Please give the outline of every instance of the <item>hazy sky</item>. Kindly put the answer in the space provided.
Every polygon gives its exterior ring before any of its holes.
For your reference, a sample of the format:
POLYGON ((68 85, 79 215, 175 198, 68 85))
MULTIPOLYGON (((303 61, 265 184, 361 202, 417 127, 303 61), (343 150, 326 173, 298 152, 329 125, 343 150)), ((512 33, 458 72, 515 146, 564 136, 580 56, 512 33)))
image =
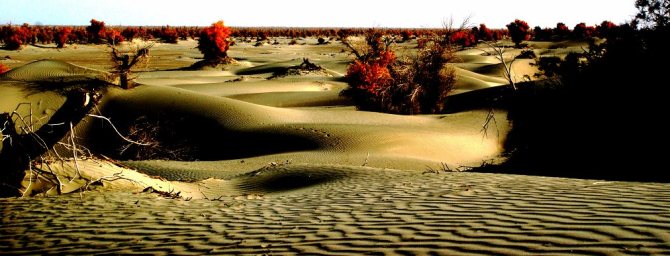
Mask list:
POLYGON ((289 26, 312 27, 440 27, 443 20, 452 16, 457 20, 469 15, 473 24, 485 23, 490 27, 499 28, 517 18, 525 19, 531 26, 554 27, 557 22, 563 22, 571 27, 580 22, 585 22, 590 25, 606 20, 620 23, 631 19, 635 13, 634 0, 471 0, 405 0, 401 1, 341 0, 235 0, 231 1, 197 0, 164 1, 154 0, 0 0, 0 24, 9 23, 19 24, 23 23, 53 25, 86 25, 92 17, 104 21, 109 25, 208 25, 222 18, 228 26, 289 26))

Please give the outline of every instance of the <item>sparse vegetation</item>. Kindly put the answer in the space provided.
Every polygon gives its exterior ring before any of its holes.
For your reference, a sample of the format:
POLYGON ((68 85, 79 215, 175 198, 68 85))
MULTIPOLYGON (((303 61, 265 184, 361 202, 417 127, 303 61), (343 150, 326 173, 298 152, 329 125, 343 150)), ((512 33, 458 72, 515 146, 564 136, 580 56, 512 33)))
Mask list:
POLYGON ((198 42, 198 48, 204 56, 204 61, 211 64, 223 63, 228 56, 227 54, 230 44, 228 38, 232 33, 231 29, 225 26, 223 21, 218 21, 210 26, 201 30, 198 42))
MULTIPOLYGON (((403 59, 398 59, 391 47, 394 42, 393 36, 384 35, 382 31, 376 30, 370 30, 366 35, 364 44, 355 45, 348 39, 342 39, 343 43, 351 49, 356 59, 348 68, 346 78, 350 87, 341 93, 352 99, 360 109, 365 110, 404 114, 439 113, 443 110, 446 98, 453 88, 455 81, 454 69, 445 65, 454 58, 451 37, 447 36, 433 35, 424 39, 419 45, 417 56, 403 59)), ((459 32, 464 30, 462 28, 452 32, 459 32)))
POLYGON ((522 20, 516 19, 516 20, 507 25, 508 30, 511 38, 517 48, 519 48, 522 41, 527 40, 529 39, 530 35, 529 26, 526 22, 522 20))
POLYGON ((154 45, 148 45, 143 47, 138 47, 131 52, 122 52, 114 46, 111 46, 111 59, 113 63, 113 69, 112 73, 118 76, 120 80, 120 86, 125 89, 129 89, 134 87, 132 80, 134 79, 130 76, 132 68, 141 63, 147 63, 149 55, 149 50, 154 45))
POLYGON ((64 27, 57 29, 54 36, 56 42, 57 48, 64 48, 66 43, 69 41, 70 35, 72 32, 72 28, 70 27, 64 27))
POLYGON ((0 64, 0 74, 2 74, 9 71, 10 70, 12 70, 9 67, 1 63, 0 64))

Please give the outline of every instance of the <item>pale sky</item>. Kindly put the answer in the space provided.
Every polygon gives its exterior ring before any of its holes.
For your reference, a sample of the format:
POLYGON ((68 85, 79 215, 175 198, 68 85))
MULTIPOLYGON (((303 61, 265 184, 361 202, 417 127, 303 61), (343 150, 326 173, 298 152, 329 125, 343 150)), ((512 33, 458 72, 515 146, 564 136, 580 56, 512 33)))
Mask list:
POLYGON ((464 16, 471 16, 471 24, 485 23, 491 28, 500 28, 517 18, 525 19, 531 26, 554 27, 557 22, 565 22, 570 28, 581 21, 593 26, 606 19, 620 24, 631 19, 635 15, 634 0, 434 0, 373 1, 359 0, 221 0, 183 0, 179 1, 155 0, 0 0, 0 23, 59 25, 87 25, 92 17, 104 21, 109 25, 143 25, 204 26, 223 19, 228 26, 330 27, 441 27, 444 20, 453 16, 459 22, 464 16))

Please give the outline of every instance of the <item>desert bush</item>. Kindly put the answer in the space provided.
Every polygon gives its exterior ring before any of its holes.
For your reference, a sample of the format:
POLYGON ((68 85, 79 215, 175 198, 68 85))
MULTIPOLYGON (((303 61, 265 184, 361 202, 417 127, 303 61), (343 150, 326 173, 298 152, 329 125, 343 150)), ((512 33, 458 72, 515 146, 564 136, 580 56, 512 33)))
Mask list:
POLYGON ((48 27, 39 26, 35 32, 37 40, 42 44, 50 44, 53 42, 54 38, 53 31, 48 27))
POLYGON ((566 39, 569 35, 570 34, 570 30, 564 23, 560 22, 559 22, 554 29, 554 36, 556 36, 558 40, 566 39))
POLYGON ((470 31, 466 30, 458 30, 460 31, 456 31, 450 35, 449 39, 451 44, 458 45, 462 47, 468 47, 476 45, 476 39, 475 34, 470 31))
POLYGON ((121 31, 121 35, 127 40, 130 42, 131 42, 136 38, 139 36, 140 32, 138 28, 132 27, 126 27, 121 31))
POLYGON ((90 25, 86 27, 86 29, 88 37, 88 42, 91 43, 98 44, 102 43, 102 39, 106 38, 106 31, 105 22, 96 20, 97 19, 91 19, 90 21, 90 25))
POLYGON ((54 35, 55 41, 58 49, 59 48, 63 48, 65 45, 70 39, 70 33, 72 33, 72 28, 70 27, 62 27, 55 30, 54 35))
POLYGON ((651 141, 658 141, 662 136, 657 133, 659 119, 665 116, 666 89, 657 79, 668 70, 656 61, 670 58, 666 43, 658 39, 667 37, 667 29, 663 27, 644 27, 640 30, 633 23, 616 26, 609 22, 603 22, 597 32, 606 39, 599 44, 592 40, 585 53, 567 55, 566 59, 552 58, 541 58, 538 63, 545 79, 523 86, 512 99, 508 116, 514 127, 508 136, 507 150, 512 153, 509 170, 533 170, 540 175, 555 175, 588 178, 661 181, 670 182, 670 173, 656 167, 658 163, 648 159, 664 159, 665 153, 647 145, 651 141), (570 158, 572 163, 580 163, 578 168, 564 160, 570 158), (636 170, 631 172, 618 170, 636 170))
POLYGON ((513 42, 514 42, 516 47, 520 47, 521 42, 528 39, 530 35, 529 26, 526 22, 522 20, 517 19, 514 21, 507 25, 508 30, 513 42))
POLYGON ((546 28, 544 29, 538 26, 535 26, 533 30, 533 40, 536 41, 551 41, 553 36, 553 29, 546 28))
POLYGON ((522 50, 522 52, 517 56, 515 57, 518 59, 534 59, 537 57, 534 51, 530 49, 524 49, 526 50, 522 50))
POLYGON ((436 35, 427 38, 413 58, 398 59, 391 47, 393 41, 391 37, 377 30, 369 30, 366 36, 364 45, 357 47, 347 39, 343 40, 344 44, 350 48, 356 57, 355 61, 348 67, 346 79, 350 86, 341 93, 352 99, 359 109, 364 110, 403 114, 438 113, 443 111, 446 97, 451 91, 455 82, 454 69, 444 66, 453 56, 453 51, 448 37, 436 35))
POLYGON ((5 49, 10 50, 17 50, 21 49, 22 45, 29 44, 33 35, 28 25, 25 24, 18 28, 8 25, 3 28, 3 40, 5 45, 5 49))
POLYGON ((572 33, 572 37, 579 40, 592 37, 594 33, 595 29, 594 27, 589 27, 584 23, 580 23, 574 26, 572 33))
POLYGON ((617 25, 609 21, 603 21, 600 25, 596 27, 597 35, 600 37, 605 38, 609 36, 609 32, 612 30, 617 28, 617 25))
POLYGON ((326 44, 326 40, 324 38, 320 37, 317 39, 318 44, 321 45, 326 44))
POLYGON ((161 28, 159 35, 160 40, 165 43, 170 43, 175 44, 178 42, 179 36, 178 31, 168 26, 161 28))
POLYGON ((1 63, 0 64, 0 74, 2 74, 12 69, 9 68, 9 67, 1 63))
POLYGON ((407 29, 401 31, 401 38, 402 42, 406 42, 410 40, 411 40, 414 35, 414 34, 411 30, 407 29))
POLYGON ((109 44, 114 45, 115 45, 124 41, 124 38, 118 30, 114 29, 109 29, 111 30, 107 30, 106 35, 106 39, 109 44))
POLYGON ((490 41, 494 40, 493 36, 493 32, 484 24, 480 24, 480 25, 477 31, 477 39, 479 40, 486 41, 490 41))
POLYGON ((225 26, 223 21, 221 20, 201 30, 197 48, 203 53, 205 61, 212 62, 219 62, 227 57, 227 51, 229 48, 229 43, 228 38, 231 33, 231 29, 225 26))

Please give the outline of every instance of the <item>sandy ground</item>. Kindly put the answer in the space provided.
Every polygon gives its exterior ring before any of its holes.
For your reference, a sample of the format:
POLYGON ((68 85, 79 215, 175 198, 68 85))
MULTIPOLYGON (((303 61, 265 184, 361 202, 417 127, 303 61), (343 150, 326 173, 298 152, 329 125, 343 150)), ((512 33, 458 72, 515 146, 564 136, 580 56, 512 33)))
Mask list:
MULTIPOLYGON (((54 187, 28 174, 23 182, 24 194, 38 197, 1 199, 0 251, 18 254, 41 253, 260 254, 326 253, 331 254, 484 254, 666 254, 670 252, 668 184, 615 182, 460 172, 437 172, 442 165, 460 171, 499 158, 509 126, 504 111, 496 111, 496 120, 485 133, 481 130, 488 109, 475 109, 444 115, 402 116, 358 111, 338 93, 347 86, 341 79, 351 58, 338 43, 316 46, 316 39, 306 39, 293 46, 285 44, 254 47, 248 43, 239 43, 228 52, 238 63, 221 68, 195 71, 179 70, 199 60, 194 41, 155 45, 150 62, 136 76, 140 86, 126 91, 116 88, 107 88, 95 112, 119 123, 148 115, 171 119, 190 118, 188 128, 175 131, 178 137, 193 138, 194 145, 209 149, 196 161, 154 160, 132 161, 108 160, 78 160, 79 173, 73 161, 47 167, 66 178, 61 190, 72 194, 58 196, 54 187), (299 76, 276 76, 283 71, 302 62, 303 57, 325 68, 324 72, 299 76), (145 191, 147 187, 174 195, 179 192, 180 199, 169 199, 145 191)), ((77 67, 106 70, 110 67, 105 46, 77 45, 61 50, 32 47, 16 52, 0 51, 0 55, 11 57, 0 61, 16 69, 0 79, 0 112, 12 112, 19 103, 30 102, 41 127, 66 99, 52 90, 35 90, 31 83, 51 79, 105 79, 106 73, 77 67), (43 58, 48 61, 26 64, 43 58)), ((458 52, 460 62, 454 64, 458 74, 457 94, 505 84, 498 61, 476 49, 458 52)), ((74 128, 79 143, 101 154, 119 151, 103 138, 117 136, 99 120, 87 117, 74 128)), ((565 43, 535 43, 537 54, 561 56, 581 46, 565 43)), ((537 72, 529 59, 515 62, 515 77, 520 80, 537 72)), ((414 43, 404 43, 399 46, 411 53, 414 43)), ((19 112, 25 116, 31 112, 24 106, 19 112)), ((509 50, 510 57, 520 51, 509 50)))
POLYGON ((135 194, 120 192, 87 192, 81 197, 77 194, 44 198, 0 199, 2 210, 0 250, 17 254, 47 253, 84 254, 94 253, 205 254, 288 254, 463 255, 663 255, 670 252, 669 186, 665 184, 617 182, 471 173, 427 173, 354 167, 329 167, 304 165, 273 169, 256 177, 240 177, 232 180, 239 194, 225 196, 215 201, 203 199, 184 200, 166 199, 150 194, 135 194), (326 176, 325 182, 297 187, 278 188, 276 183, 262 180, 296 174, 303 175, 310 172, 326 176))

